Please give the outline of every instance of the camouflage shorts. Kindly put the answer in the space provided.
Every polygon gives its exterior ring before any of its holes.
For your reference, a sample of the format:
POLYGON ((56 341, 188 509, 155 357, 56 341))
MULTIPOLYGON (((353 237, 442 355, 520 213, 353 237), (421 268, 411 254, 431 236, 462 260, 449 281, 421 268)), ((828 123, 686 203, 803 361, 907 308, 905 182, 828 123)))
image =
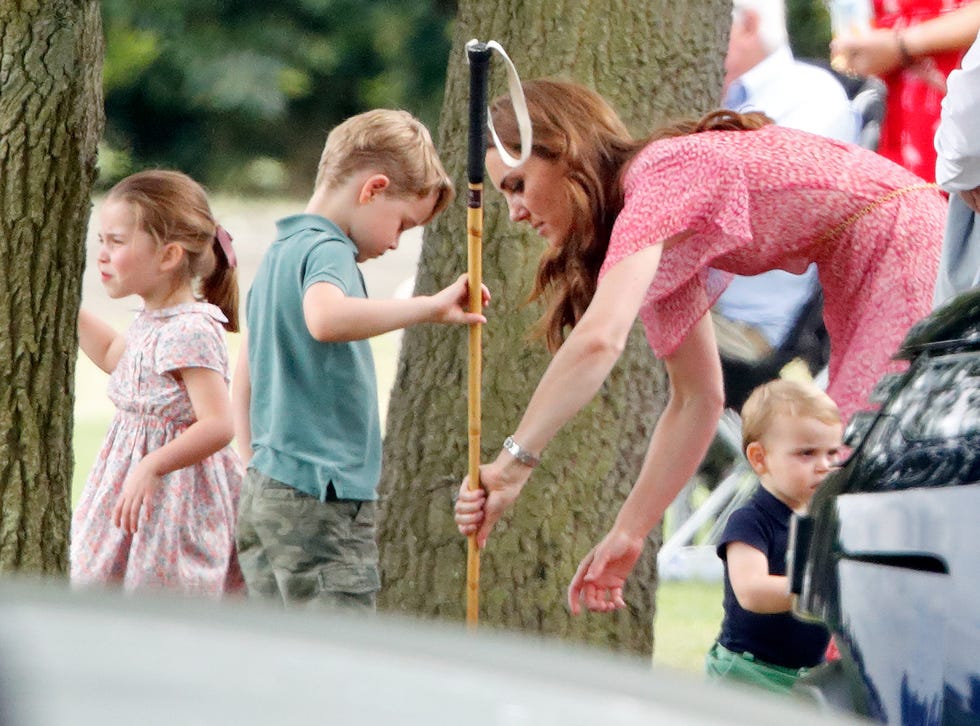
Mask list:
POLYGON ((250 596, 275 600, 287 606, 321 607, 331 609, 373 610, 380 583, 378 568, 378 550, 375 538, 375 503, 370 501, 344 500, 322 501, 248 468, 243 483, 236 536, 240 563, 250 596))

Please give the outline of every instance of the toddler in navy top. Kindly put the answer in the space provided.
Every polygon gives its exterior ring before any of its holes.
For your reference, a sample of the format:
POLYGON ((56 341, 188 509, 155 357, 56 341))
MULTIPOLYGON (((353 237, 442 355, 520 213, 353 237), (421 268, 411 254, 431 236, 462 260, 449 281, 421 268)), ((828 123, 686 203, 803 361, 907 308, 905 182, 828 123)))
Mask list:
POLYGON ((804 670, 821 663, 830 636, 822 625, 797 620, 790 611, 792 604, 786 574, 786 557, 789 523, 792 512, 802 512, 827 474, 838 464, 843 427, 837 405, 823 392, 811 384, 779 379, 757 387, 743 406, 743 451, 762 484, 750 500, 731 515, 717 549, 724 564, 724 616, 720 635, 707 657, 706 670, 711 677, 752 683, 777 692, 787 692, 804 670))

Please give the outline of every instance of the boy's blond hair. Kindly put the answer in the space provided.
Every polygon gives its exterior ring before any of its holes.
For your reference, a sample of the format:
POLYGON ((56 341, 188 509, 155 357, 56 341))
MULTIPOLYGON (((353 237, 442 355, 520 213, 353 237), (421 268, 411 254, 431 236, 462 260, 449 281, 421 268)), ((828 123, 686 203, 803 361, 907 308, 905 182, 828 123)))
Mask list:
POLYGON ((454 197, 453 184, 443 167, 428 130, 420 121, 406 111, 379 109, 358 114, 342 122, 329 133, 319 164, 316 180, 316 188, 323 186, 330 189, 342 184, 349 176, 361 170, 369 168, 387 176, 390 184, 386 191, 397 196, 424 198, 436 191, 437 197, 432 213, 422 224, 427 223, 446 207, 454 197))
POLYGON ((805 417, 814 418, 828 425, 839 424, 842 420, 838 406, 828 395, 813 384, 790 380, 777 379, 756 387, 743 406, 741 414, 742 422, 742 449, 744 453, 750 444, 760 440, 769 430, 776 415, 782 414, 794 417, 805 417))

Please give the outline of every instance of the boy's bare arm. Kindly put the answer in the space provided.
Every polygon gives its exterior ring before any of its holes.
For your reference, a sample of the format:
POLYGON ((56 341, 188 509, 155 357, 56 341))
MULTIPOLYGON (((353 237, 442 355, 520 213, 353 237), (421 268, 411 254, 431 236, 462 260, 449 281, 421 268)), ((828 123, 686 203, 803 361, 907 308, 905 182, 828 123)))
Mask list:
POLYGON ((247 466, 252 456, 250 429, 250 399, 251 391, 247 349, 247 333, 242 332, 239 355, 232 383, 232 409, 235 438, 238 451, 243 463, 247 466))
POLYGON ((769 574, 767 556, 759 550, 743 542, 734 541, 727 544, 726 555, 729 576, 735 596, 742 607, 751 612, 762 614, 769 614, 789 611, 792 606, 792 599, 788 587, 788 577, 769 574))
MULTIPOLYGON (((486 318, 481 314, 471 313, 466 310, 468 302, 468 287, 467 276, 463 275, 450 286, 431 296, 417 296, 407 299, 393 299, 379 300, 348 297, 337 286, 326 282, 316 283, 307 290, 303 299, 304 318, 310 334, 319 342, 342 342, 364 339, 424 322, 455 324, 486 323, 486 318)), ((484 286, 482 293, 484 305, 489 301, 489 294, 484 286)))

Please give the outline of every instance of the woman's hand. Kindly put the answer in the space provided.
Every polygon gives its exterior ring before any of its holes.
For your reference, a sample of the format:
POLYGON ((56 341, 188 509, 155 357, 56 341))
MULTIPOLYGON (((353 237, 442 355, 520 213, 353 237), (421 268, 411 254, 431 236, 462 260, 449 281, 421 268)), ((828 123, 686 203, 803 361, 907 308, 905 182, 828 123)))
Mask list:
POLYGON ((476 534, 478 546, 482 549, 485 545, 490 532, 500 516, 512 506, 532 472, 531 468, 519 462, 508 454, 502 453, 494 462, 480 467, 480 488, 470 490, 468 476, 463 479, 455 507, 455 519, 460 533, 466 536, 476 534))
POLYGON ((858 76, 884 76, 902 68, 918 77, 921 81, 945 93, 946 89, 946 78, 939 70, 932 58, 926 54, 916 57, 910 55, 899 34, 890 29, 879 28, 835 39, 831 44, 831 54, 834 70, 858 76))
POLYGON ((131 535, 137 532, 141 518, 143 523, 148 521, 150 513, 150 500, 155 492, 161 486, 162 478, 152 468, 145 457, 129 473, 124 482, 120 496, 113 510, 112 517, 113 523, 131 535))
POLYGON ((889 29, 879 28, 841 36, 831 41, 831 57, 835 59, 835 64, 839 58, 843 68, 834 69, 858 76, 884 75, 900 67, 904 61, 897 34, 889 29))
POLYGON ((609 612, 625 607, 623 588, 626 579, 633 569, 642 551, 644 543, 642 538, 635 538, 613 529, 603 539, 581 562, 568 588, 568 604, 573 615, 579 615, 583 603, 588 610, 595 612, 609 612))

